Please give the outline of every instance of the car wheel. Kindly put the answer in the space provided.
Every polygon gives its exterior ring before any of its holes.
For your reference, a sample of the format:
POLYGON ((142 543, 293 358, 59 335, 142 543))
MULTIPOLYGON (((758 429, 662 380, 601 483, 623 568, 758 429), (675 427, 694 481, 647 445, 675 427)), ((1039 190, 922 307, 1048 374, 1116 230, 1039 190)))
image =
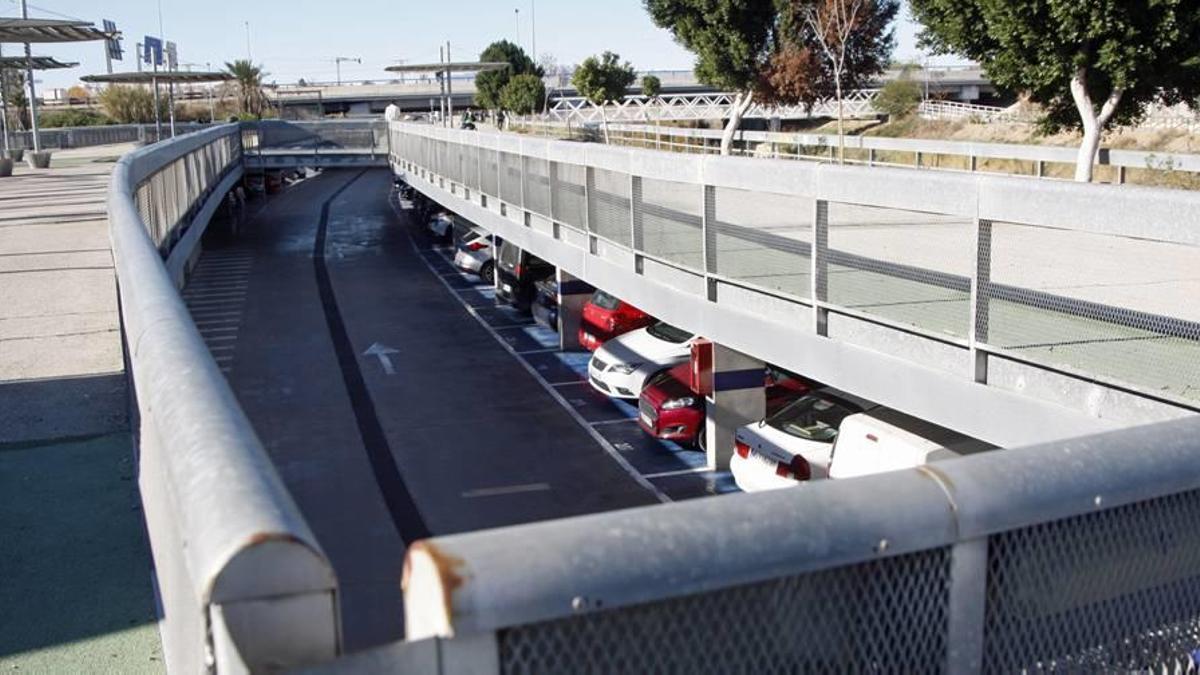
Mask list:
POLYGON ((701 452, 706 452, 706 423, 701 426, 696 439, 695 448, 701 452))
POLYGON ((494 264, 491 262, 487 262, 481 267, 479 275, 484 282, 495 285, 495 275, 494 264))

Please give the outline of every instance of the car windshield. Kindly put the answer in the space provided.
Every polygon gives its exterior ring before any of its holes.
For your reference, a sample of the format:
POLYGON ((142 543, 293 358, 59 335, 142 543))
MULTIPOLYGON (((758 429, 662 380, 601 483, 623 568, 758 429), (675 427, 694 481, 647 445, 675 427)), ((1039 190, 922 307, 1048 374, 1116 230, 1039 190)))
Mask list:
POLYGON ((841 421, 847 416, 861 411, 856 407, 829 396, 822 395, 818 393, 801 398, 780 410, 766 420, 766 424, 789 435, 806 440, 827 443, 832 443, 836 438, 841 421))
POLYGON ((606 310, 616 310, 621 302, 615 297, 601 290, 596 290, 591 299, 591 303, 596 306, 606 310))
POLYGON ((506 242, 500 247, 499 258, 502 264, 511 267, 516 265, 519 261, 521 252, 520 248, 506 242))
POLYGON ((647 332, 654 337, 669 342, 679 344, 685 342, 691 338, 692 334, 670 325, 664 322, 660 322, 647 328, 647 332))

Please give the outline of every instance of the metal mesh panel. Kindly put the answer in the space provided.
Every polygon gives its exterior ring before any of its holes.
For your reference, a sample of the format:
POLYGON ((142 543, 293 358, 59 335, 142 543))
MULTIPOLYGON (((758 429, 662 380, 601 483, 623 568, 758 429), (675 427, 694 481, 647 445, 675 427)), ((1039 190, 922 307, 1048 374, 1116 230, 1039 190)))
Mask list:
POLYGON ((526 209, 535 213, 548 217, 550 216, 550 187, 548 162, 544 159, 529 157, 524 157, 524 204, 526 209))
POLYGON ((482 175, 480 189, 485 194, 495 197, 499 197, 499 175, 498 154, 497 150, 481 149, 482 175))
POLYGON ((444 144, 446 149, 445 153, 446 161, 444 168, 444 176, 450 180, 457 183, 462 183, 461 161, 461 146, 456 143, 448 142, 444 144))
POLYGON ((504 201, 517 206, 523 206, 522 195, 523 189, 521 171, 521 156, 506 152, 500 152, 500 197, 504 201))
POLYGON ((591 183, 588 187, 588 229, 595 234, 627 247, 632 247, 631 234, 631 216, 630 177, 626 174, 600 169, 591 169, 591 183))
POLYGON ((700 185, 644 178, 641 181, 641 199, 635 203, 635 227, 640 227, 640 235, 635 228, 635 238, 640 239, 642 250, 649 254, 698 270, 704 270, 702 223, 702 189, 700 185))
POLYGON ((1192 246, 1116 236, 994 222, 988 249, 992 284, 981 284, 980 296, 986 309, 979 318, 977 333, 980 341, 1019 353, 1022 358, 1086 371, 1166 394, 1194 400, 1200 399, 1200 288, 1200 250, 1192 246))
POLYGON ((591 614, 510 629, 500 632, 501 673, 641 673, 818 672, 839 673, 860 671, 933 672, 942 668, 946 644, 949 565, 949 549, 934 550, 634 607, 591 614))
POLYGON ((477 146, 467 145, 461 146, 463 159, 462 168, 463 171, 462 182, 468 187, 475 190, 479 190, 479 150, 477 146))
POLYGON ((1200 528, 1200 492, 1189 492, 993 535, 989 543, 984 665, 985 672, 1027 672, 1035 669, 1072 672, 1191 672, 1192 655, 1200 646, 1200 528))
POLYGON ((554 219, 581 230, 585 229, 587 209, 586 194, 586 169, 581 166, 552 162, 550 169, 553 176, 551 200, 554 219))
POLYGON ((713 189, 709 224, 709 252, 712 272, 807 299, 811 294, 811 245, 813 200, 807 198, 718 187, 713 189))
POLYGON ((870 207, 830 202, 829 209, 828 299, 832 303, 926 330, 931 333, 965 339, 968 335, 970 320, 970 279, 972 272, 974 223, 972 219, 893 209, 870 207))

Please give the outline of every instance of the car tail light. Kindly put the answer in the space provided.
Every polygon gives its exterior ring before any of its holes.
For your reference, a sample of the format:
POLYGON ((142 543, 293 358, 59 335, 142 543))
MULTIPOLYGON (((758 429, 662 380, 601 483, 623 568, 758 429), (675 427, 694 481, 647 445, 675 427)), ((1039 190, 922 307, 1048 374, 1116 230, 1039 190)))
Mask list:
POLYGON ((518 264, 514 266, 513 275, 520 279, 523 275, 523 269, 522 265, 518 264))
POLYGON ((810 465, 802 455, 796 454, 791 460, 789 466, 790 473, 795 480, 804 481, 811 479, 811 469, 810 465))
POLYGON ((750 452, 750 448, 748 444, 744 442, 739 440, 735 440, 735 450, 738 455, 743 458, 748 458, 750 452))
POLYGON ((467 245, 467 250, 472 251, 478 251, 487 248, 487 244, 481 241, 476 241, 467 245))

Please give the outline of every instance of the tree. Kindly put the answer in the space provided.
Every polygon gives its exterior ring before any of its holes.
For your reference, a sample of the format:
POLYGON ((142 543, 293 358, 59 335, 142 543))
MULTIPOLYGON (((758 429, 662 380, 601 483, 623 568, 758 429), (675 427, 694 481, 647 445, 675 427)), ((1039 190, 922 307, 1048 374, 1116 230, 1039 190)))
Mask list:
POLYGON ((662 87, 660 78, 653 75, 644 75, 641 80, 641 89, 642 95, 651 98, 657 97, 661 92, 662 87))
POLYGON ((511 79, 517 75, 530 74, 541 78, 545 73, 524 51, 521 47, 506 40, 491 43, 480 55, 480 62, 506 62, 510 66, 505 69, 480 72, 475 77, 476 92, 474 98, 476 105, 486 109, 495 111, 502 108, 501 92, 511 79))
MULTIPOLYGON (((155 120, 154 96, 151 90, 140 86, 120 85, 113 84, 106 87, 99 95, 99 102, 105 113, 114 121, 122 124, 147 123, 155 120)), ((160 118, 167 115, 167 102, 160 96, 160 118)))
POLYGON ((734 136, 745 114, 755 102, 755 90, 759 86, 773 47, 773 36, 777 18, 776 0, 642 0, 656 26, 672 31, 677 42, 696 55, 695 74, 702 83, 735 93, 729 120, 722 135, 721 154, 730 154, 734 136))
POLYGON ((610 51, 604 51, 598 60, 595 56, 588 56, 573 73, 572 83, 580 95, 600 107, 604 126, 605 142, 609 142, 607 120, 604 106, 610 102, 623 99, 628 89, 636 81, 636 73, 633 67, 628 61, 621 63, 619 55, 610 51))
POLYGON ((504 110, 520 115, 526 115, 541 110, 546 98, 546 90, 542 78, 532 74, 521 74, 511 78, 500 94, 501 106, 504 110))
POLYGON ((886 83, 875 98, 875 108, 889 115, 890 120, 908 116, 917 111, 922 100, 922 91, 920 85, 911 78, 911 67, 905 66, 901 72, 900 77, 886 83))
POLYGON ((240 114, 260 118, 268 107, 267 97, 262 89, 263 79, 269 74, 264 72, 262 66, 255 64, 248 60, 241 59, 225 63, 226 72, 231 75, 236 84, 238 95, 239 110, 240 114))
POLYGON ((1102 132, 1111 124, 1136 121, 1150 103, 1172 104, 1194 100, 1200 91, 1200 14, 1193 0, 1045 0, 1035 3, 1000 0, 912 0, 911 5, 915 18, 923 24, 922 43, 940 53, 956 53, 980 61, 992 82, 1003 88, 1028 93, 1047 110, 1042 125, 1048 130, 1081 129, 1083 133, 1077 158, 1075 179, 1090 182, 1102 132))
POLYGON ((860 87, 869 78, 882 72, 888 63, 895 40, 890 26, 899 8, 899 0, 794 0, 786 4, 782 16, 787 41, 811 48, 822 56, 824 79, 832 85, 837 104, 837 122, 839 142, 839 161, 844 161, 844 90, 860 87))
POLYGON ((25 73, 16 68, 10 69, 0 68, 0 86, 4 87, 4 92, 7 99, 10 126, 10 130, 23 129, 29 128, 29 116, 28 101, 25 88, 25 73))

